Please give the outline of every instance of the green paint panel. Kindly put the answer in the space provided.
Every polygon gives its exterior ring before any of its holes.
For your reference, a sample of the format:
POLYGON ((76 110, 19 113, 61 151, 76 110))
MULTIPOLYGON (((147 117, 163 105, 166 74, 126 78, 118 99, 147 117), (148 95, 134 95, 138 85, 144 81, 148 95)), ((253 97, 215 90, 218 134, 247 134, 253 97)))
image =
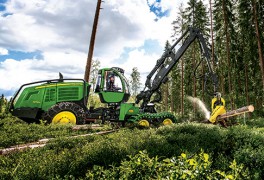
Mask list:
POLYGON ((26 87, 22 92, 15 103, 14 107, 16 108, 25 107, 37 108, 41 108, 43 96, 44 96, 45 89, 41 89, 37 90, 33 87, 26 87))
POLYGON ((133 103, 121 103, 120 107, 120 111, 119 120, 124 120, 126 116, 130 116, 137 115, 139 112, 139 107, 135 107, 135 104, 133 103))
POLYGON ((14 102, 14 108, 28 107, 29 108, 39 108, 45 111, 46 111, 53 105, 59 102, 68 101, 79 101, 85 97, 83 96, 88 96, 88 88, 89 84, 85 82, 85 89, 84 86, 83 88, 84 84, 83 82, 58 82, 54 83, 47 83, 33 86, 27 87, 22 90, 20 94, 14 102), (82 92, 85 90, 85 94, 82 92))
POLYGON ((115 92, 107 91, 103 91, 105 92, 101 92, 101 94, 105 102, 112 103, 117 103, 122 102, 122 101, 124 97, 124 93, 120 92, 115 92))

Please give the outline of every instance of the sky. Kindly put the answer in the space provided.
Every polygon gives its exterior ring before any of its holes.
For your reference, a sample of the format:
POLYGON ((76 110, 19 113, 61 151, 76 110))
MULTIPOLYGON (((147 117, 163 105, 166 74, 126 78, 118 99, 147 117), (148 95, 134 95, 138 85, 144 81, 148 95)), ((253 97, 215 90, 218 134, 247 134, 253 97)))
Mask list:
MULTIPOLYGON (((68 0, 32 0, 28 1, 14 0, 0 0, 0 94, 4 94, 7 97, 11 97, 22 84, 42 80, 59 78, 59 71, 67 78, 83 78, 85 69, 96 4, 97 0, 80 0, 76 1, 68 0)), ((155 65, 157 60, 162 54, 166 40, 172 41, 171 36, 173 34, 171 22, 175 19, 181 0, 104 0, 101 6, 103 8, 100 13, 93 56, 93 59, 98 59, 101 63, 101 68, 110 67, 120 67, 124 69, 127 77, 129 78, 133 67, 137 67, 141 75, 141 82, 145 83, 145 77, 152 69, 155 65)))

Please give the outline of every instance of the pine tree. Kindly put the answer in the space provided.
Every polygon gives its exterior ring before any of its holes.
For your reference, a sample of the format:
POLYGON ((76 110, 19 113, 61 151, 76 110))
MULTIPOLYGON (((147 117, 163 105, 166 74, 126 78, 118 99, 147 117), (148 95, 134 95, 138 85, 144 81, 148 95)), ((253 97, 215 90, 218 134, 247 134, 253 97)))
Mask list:
MULTIPOLYGON (((168 83, 170 82, 166 82, 166 83, 161 85, 160 90, 161 88, 162 98, 162 102, 161 109, 164 111, 168 111, 169 107, 169 101, 171 101, 170 97, 169 96, 169 87, 168 83)), ((167 51, 171 46, 172 45, 168 42, 170 41, 166 41, 166 42, 165 46, 164 51, 167 51)), ((165 60, 164 64, 166 67, 167 62, 168 64, 169 59, 169 58, 165 60)), ((167 77, 170 79, 170 73, 167 77)))
POLYGON ((135 68, 132 68, 132 72, 130 76, 131 80, 130 81, 132 91, 132 95, 135 96, 138 94, 141 84, 140 81, 140 74, 137 67, 133 67, 135 68))
MULTIPOLYGON (((202 33, 206 40, 210 39, 209 38, 209 34, 210 30, 208 27, 209 27, 209 20, 207 11, 205 6, 201 0, 200 1, 196 0, 191 0, 186 4, 188 4, 187 8, 185 10, 186 17, 188 22, 186 23, 190 26, 195 27, 200 29, 202 33)), ((204 90, 202 85, 198 85, 197 82, 196 78, 193 74, 194 69, 201 60, 200 58, 201 56, 198 43, 196 41, 190 46, 190 50, 186 51, 187 55, 186 54, 188 61, 185 63, 187 64, 185 70, 185 77, 186 75, 189 80, 191 76, 192 78, 192 93, 191 93, 193 97, 201 96, 204 94, 204 90), (199 87, 197 91, 197 86, 199 87), (189 70, 187 69, 190 68, 189 70)), ((205 73, 204 68, 203 61, 201 67, 198 68, 197 71, 202 71, 202 73, 205 73)), ((196 106, 197 105, 193 104, 193 110, 194 117, 195 119, 196 110, 196 106)), ((190 92, 186 92, 187 94, 191 92, 187 88, 186 90, 190 92)))
POLYGON ((0 113, 4 112, 3 111, 5 100, 4 94, 2 94, 0 100, 0 113))
POLYGON ((258 47, 259 61, 260 68, 262 77, 263 91, 264 94, 264 60, 262 46, 263 48, 261 41, 261 33, 259 29, 258 11, 257 4, 256 5, 256 0, 251 0, 251 4, 253 9, 253 17, 255 28, 256 38, 258 47))
POLYGON ((234 107, 234 101, 233 96, 235 95, 233 91, 233 84, 234 84, 232 79, 233 75, 232 73, 233 69, 232 70, 235 60, 235 56, 236 56, 232 50, 236 49, 232 43, 234 40, 235 35, 234 26, 235 22, 234 21, 233 4, 235 3, 231 0, 220 0, 215 2, 214 9, 214 19, 216 35, 216 47, 219 54, 217 55, 221 58, 219 58, 219 66, 220 70, 219 74, 221 74, 222 93, 223 92, 225 92, 225 87, 224 87, 226 79, 225 78, 227 73, 227 80, 228 88, 229 100, 231 105, 231 109, 235 108, 234 107))
MULTIPOLYGON (((187 29, 186 18, 185 12, 183 8, 183 4, 181 4, 179 8, 179 12, 175 21, 172 22, 173 28, 173 33, 172 37, 176 39, 177 39, 178 36, 182 36, 184 32, 187 29)), ((181 98, 180 101, 180 111, 177 112, 180 113, 182 118, 184 114, 184 89, 185 85, 184 80, 184 69, 185 63, 184 58, 185 60, 185 55, 183 55, 180 60, 180 66, 179 70, 180 74, 180 87, 179 89, 181 90, 180 93, 181 98)), ((172 98, 176 96, 172 95, 175 93, 174 89, 177 89, 177 84, 178 86, 179 82, 175 81, 175 79, 174 74, 177 72, 173 73, 172 74, 172 80, 171 87, 172 85, 171 92, 171 110, 173 113, 174 109, 174 104, 178 104, 177 101, 172 98)), ((176 77, 178 76, 176 75, 175 75, 176 77)))
POLYGON ((100 67, 100 63, 101 64, 99 60, 97 59, 98 60, 94 60, 93 59, 92 64, 90 75, 90 83, 91 83, 93 88, 93 92, 94 92, 96 84, 97 77, 98 75, 98 71, 100 67))
MULTIPOLYGON (((258 13, 254 15, 255 11, 253 5, 254 5, 253 1, 239 0, 237 5, 237 9, 238 15, 237 15, 239 31, 238 32, 240 43, 239 54, 241 57, 241 67, 238 71, 244 69, 245 89, 245 94, 246 100, 244 101, 248 104, 253 103, 256 109, 262 109, 263 102, 264 98, 263 93, 263 85, 260 58, 259 51, 260 53, 259 42, 263 48, 263 33, 259 33, 258 37, 256 31, 256 18, 260 19, 263 13, 258 13)), ((263 0, 255 4, 258 11, 264 5, 263 0), (261 4, 262 1, 262 6, 261 4)), ((259 27, 263 26, 260 22, 259 27)))

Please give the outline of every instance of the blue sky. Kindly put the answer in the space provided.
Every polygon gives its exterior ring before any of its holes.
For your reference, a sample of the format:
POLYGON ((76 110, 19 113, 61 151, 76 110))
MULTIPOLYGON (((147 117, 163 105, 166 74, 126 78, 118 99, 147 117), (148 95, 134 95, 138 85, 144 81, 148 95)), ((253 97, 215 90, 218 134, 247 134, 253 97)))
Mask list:
POLYGON ((42 59, 43 57, 41 53, 41 51, 30 52, 16 51, 9 50, 8 54, 6 55, 1 55, 0 57, 0 61, 5 61, 7 59, 14 59, 20 61, 18 60, 29 59, 42 59))
MULTIPOLYGON (((58 72, 62 72, 64 77, 75 78, 83 78, 94 14, 96 5, 96 1, 92 0, 80 0, 74 3, 70 0, 62 0, 58 1, 48 0, 33 0, 29 1, 13 0, 0 0, 0 94, 4 93, 7 96, 11 96, 22 84, 34 81, 58 77, 58 72)), ((138 67, 141 74, 147 74, 152 68, 162 53, 166 40, 169 40, 172 33, 171 23, 176 15, 176 11, 181 1, 177 0, 138 0, 130 1, 116 0, 114 1, 105 1, 102 5, 103 9, 100 15, 96 39, 94 54, 94 59, 98 59, 101 63, 101 67, 109 67, 118 66, 124 68, 128 77, 133 67, 138 67)), ((143 83, 146 77, 141 77, 143 83)))
POLYGON ((7 0, 0 0, 0 11, 6 10, 5 9, 5 7, 4 2, 5 4, 7 0))

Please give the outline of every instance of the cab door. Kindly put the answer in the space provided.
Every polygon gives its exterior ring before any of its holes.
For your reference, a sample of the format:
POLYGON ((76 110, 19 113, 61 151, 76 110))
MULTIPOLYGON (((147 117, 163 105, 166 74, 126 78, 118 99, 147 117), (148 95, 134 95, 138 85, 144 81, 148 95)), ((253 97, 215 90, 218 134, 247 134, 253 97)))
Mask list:
POLYGON ((95 92, 99 94, 100 100, 103 103, 120 103, 128 100, 128 98, 126 97, 130 96, 127 83, 123 75, 114 69, 110 69, 103 69, 99 71, 95 92))

